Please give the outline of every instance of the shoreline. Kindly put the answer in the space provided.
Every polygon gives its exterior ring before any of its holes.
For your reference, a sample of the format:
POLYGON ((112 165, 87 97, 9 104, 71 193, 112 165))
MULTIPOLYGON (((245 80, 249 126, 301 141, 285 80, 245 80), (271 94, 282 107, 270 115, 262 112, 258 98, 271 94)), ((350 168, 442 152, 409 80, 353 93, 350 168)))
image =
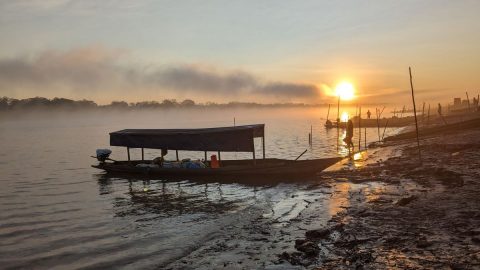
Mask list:
POLYGON ((453 133, 433 133, 421 139, 423 164, 419 166, 416 145, 412 140, 387 141, 367 150, 368 155, 359 155, 353 160, 341 163, 319 175, 319 180, 296 186, 288 197, 276 206, 259 204, 249 207, 237 214, 238 218, 196 249, 190 251, 163 267, 167 269, 216 269, 220 268, 239 269, 403 269, 472 269, 480 267, 480 228, 480 171, 478 164, 480 153, 480 128, 470 126, 453 133), (280 205, 287 209, 278 209, 280 205))
POLYGON ((477 119, 425 132, 421 140, 421 145, 423 164, 419 164, 416 145, 413 140, 405 140, 404 135, 398 135, 403 140, 391 140, 368 151, 388 151, 397 153, 384 160, 378 154, 374 160, 363 166, 355 166, 355 160, 340 170, 325 172, 321 177, 336 184, 339 179, 354 184, 365 184, 378 183, 379 187, 372 190, 367 187, 358 191, 350 192, 350 201, 357 201, 332 218, 327 226, 310 232, 306 232, 305 237, 296 241, 297 252, 283 254, 282 258, 295 265, 302 265, 308 268, 331 269, 470 269, 480 267, 480 214, 480 170, 478 161, 480 157, 480 131, 477 119))

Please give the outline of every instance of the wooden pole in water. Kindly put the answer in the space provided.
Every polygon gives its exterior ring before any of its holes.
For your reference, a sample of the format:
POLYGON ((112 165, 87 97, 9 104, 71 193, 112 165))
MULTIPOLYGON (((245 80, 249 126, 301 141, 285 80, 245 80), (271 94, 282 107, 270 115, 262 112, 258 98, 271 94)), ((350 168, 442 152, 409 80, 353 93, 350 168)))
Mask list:
POLYGON ((262 152, 263 150, 262 154, 263 152, 263 159, 265 159, 265 135, 263 135, 262 138, 262 152))
POLYGON ((378 142, 380 142, 380 132, 379 117, 379 109, 376 108, 376 116, 377 128, 378 138, 378 142))
POLYGON ((310 135, 311 133, 310 140, 310 145, 314 144, 313 143, 313 125, 311 125, 310 135))
POLYGON ((420 148, 419 135, 418 124, 416 112, 416 107, 414 95, 413 80, 412 78, 411 67, 409 67, 410 82, 411 88, 412 100, 413 104, 415 121, 416 127, 416 132, 417 142, 418 152, 420 164, 422 163, 421 152, 420 148))
POLYGON ((359 108, 358 121, 359 137, 359 141, 358 148, 360 149, 358 149, 360 152, 361 148, 361 132, 362 134, 361 127, 361 105, 359 108))
POLYGON ((364 149, 367 149, 367 129, 365 126, 364 131, 364 149))
POLYGON ((468 105, 468 109, 470 112, 470 103, 468 93, 466 90, 467 103, 468 105))
POLYGON ((425 107, 425 102, 423 102, 422 113, 422 123, 424 123, 424 119, 425 113, 424 115, 425 107))
POLYGON ((427 127, 429 125, 430 111, 430 104, 428 104, 428 108, 427 119, 427 127))
POLYGON ((331 104, 328 104, 327 118, 327 120, 329 120, 329 116, 330 108, 331 104))
POLYGON ((338 97, 337 114, 337 153, 339 149, 339 134, 340 118, 339 112, 340 104, 340 94, 338 97))

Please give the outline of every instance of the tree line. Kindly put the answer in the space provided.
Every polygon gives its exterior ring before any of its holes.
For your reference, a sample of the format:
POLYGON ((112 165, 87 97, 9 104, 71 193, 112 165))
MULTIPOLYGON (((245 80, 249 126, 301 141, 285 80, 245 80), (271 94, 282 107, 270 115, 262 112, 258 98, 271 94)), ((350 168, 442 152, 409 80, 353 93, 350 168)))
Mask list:
POLYGON ((124 101, 113 101, 109 104, 105 105, 99 105, 93 101, 84 99, 82 100, 75 100, 64 98, 60 98, 56 97, 52 99, 41 97, 37 97, 22 99, 18 99, 6 97, 2 97, 0 100, 0 111, 17 111, 40 110, 51 110, 55 109, 70 110, 101 109, 114 109, 125 110, 148 109, 177 108, 211 107, 218 108, 247 107, 305 107, 318 106, 301 103, 283 103, 265 104, 250 102, 240 102, 218 103, 213 102, 197 103, 189 98, 182 101, 178 101, 174 99, 165 99, 161 102, 157 101, 151 101, 133 102, 129 103, 124 101))

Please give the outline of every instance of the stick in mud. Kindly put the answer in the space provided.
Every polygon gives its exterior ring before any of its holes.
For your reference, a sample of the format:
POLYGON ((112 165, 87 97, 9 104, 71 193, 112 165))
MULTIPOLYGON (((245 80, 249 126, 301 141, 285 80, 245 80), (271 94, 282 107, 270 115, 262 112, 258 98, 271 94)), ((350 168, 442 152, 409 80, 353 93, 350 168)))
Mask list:
POLYGON ((379 143, 381 140, 380 133, 380 129, 379 120, 384 111, 386 107, 384 106, 381 111, 376 109, 377 117, 377 125, 378 139, 379 143))
POLYGON ((384 129, 382 137, 382 141, 384 138, 386 129, 388 125, 389 119, 387 119, 384 129))
POLYGON ((418 152, 420 164, 422 163, 421 153, 420 146, 419 137, 418 124, 416 112, 416 107, 414 95, 413 80, 412 78, 411 67, 409 67, 410 82, 411 88, 412 100, 413 104, 415 121, 416 127, 416 136, 417 140, 418 152))

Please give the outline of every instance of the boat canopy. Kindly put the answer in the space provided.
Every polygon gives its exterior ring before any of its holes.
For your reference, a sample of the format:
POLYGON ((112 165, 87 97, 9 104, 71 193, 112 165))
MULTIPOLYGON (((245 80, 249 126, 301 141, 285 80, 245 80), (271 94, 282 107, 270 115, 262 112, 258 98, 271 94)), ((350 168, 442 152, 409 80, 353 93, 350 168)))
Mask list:
POLYGON ((126 129, 110 133, 110 146, 122 146, 132 148, 145 148, 175 150, 200 151, 207 151, 254 152, 254 138, 260 137, 264 138, 264 124, 257 124, 253 125, 249 125, 230 127, 207 128, 195 129, 126 129))

